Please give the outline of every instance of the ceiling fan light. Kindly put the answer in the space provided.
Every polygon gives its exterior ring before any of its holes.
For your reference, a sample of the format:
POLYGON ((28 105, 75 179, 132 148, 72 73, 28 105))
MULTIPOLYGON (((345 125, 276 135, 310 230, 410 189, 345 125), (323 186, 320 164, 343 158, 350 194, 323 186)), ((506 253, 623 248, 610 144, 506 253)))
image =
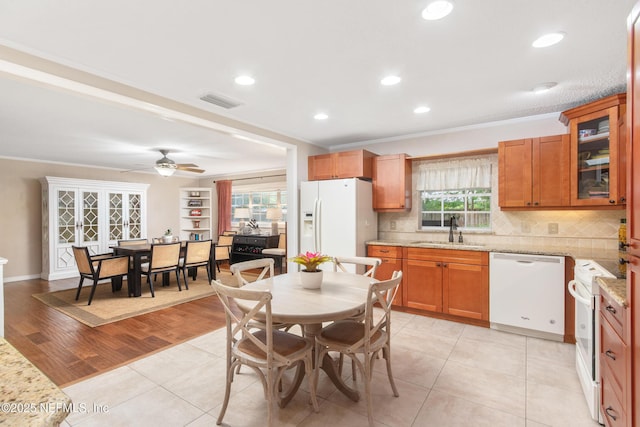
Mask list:
POLYGON ((175 173, 176 168, 164 166, 155 166, 156 171, 162 176, 167 177, 171 176, 175 173))

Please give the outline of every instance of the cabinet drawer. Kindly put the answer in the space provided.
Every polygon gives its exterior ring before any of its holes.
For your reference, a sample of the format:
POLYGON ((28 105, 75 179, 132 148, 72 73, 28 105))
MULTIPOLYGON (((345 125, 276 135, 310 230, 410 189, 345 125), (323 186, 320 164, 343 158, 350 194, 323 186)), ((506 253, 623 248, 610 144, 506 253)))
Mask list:
POLYGON ((601 386, 602 390, 601 405, 601 411, 603 415, 605 424, 608 427, 620 426, 622 427, 626 426, 626 415, 623 408, 624 408, 617 397, 612 387, 611 380, 611 374, 606 366, 603 366, 601 374, 601 386))
POLYGON ((402 247, 396 246, 383 246, 373 245, 368 247, 368 257, 389 258, 402 258, 402 247))
POLYGON ((405 258, 415 260, 440 261, 450 263, 455 263, 477 265, 488 265, 488 252, 461 250, 442 249, 420 248, 414 248, 410 247, 406 249, 406 254, 405 258))
POLYGON ((607 319, 615 331, 620 337, 624 337, 624 330, 626 311, 620 304, 608 295, 604 289, 600 288, 601 292, 600 299, 600 310, 606 320, 607 319))
POLYGON ((617 398, 621 401, 625 401, 626 389, 626 346, 622 340, 602 314, 600 320, 601 339, 600 362, 601 367, 606 366, 609 378, 609 382, 610 386, 616 394, 617 398))

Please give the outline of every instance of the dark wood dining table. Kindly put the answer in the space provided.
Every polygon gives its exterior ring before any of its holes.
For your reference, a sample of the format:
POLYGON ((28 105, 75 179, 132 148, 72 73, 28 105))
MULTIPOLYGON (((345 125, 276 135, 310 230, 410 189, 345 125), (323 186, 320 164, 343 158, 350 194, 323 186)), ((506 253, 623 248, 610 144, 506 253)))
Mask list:
MULTIPOLYGON (((128 296, 139 297, 142 293, 142 283, 141 279, 142 271, 141 266, 144 260, 148 259, 151 253, 151 243, 142 243, 142 244, 119 246, 110 246, 115 255, 128 255, 131 259, 129 271, 127 276, 128 288, 128 296)), ((212 279, 216 280, 215 259, 215 244, 212 243, 210 262, 210 267, 212 279)), ((163 286, 168 285, 169 279, 169 273, 163 273, 163 286)), ((186 241, 181 241, 182 246, 181 257, 186 249, 186 241)), ((192 269, 189 273, 189 276, 195 278, 196 269, 192 269)))

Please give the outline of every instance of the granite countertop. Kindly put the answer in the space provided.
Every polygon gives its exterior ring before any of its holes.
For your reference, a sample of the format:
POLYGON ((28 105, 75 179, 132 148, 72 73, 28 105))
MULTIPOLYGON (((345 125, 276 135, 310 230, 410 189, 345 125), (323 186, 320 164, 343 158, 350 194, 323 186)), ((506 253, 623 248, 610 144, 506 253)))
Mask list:
POLYGON ((0 337, 0 426, 32 426, 58 426, 68 415, 72 406, 71 399, 65 394, 46 376, 9 343, 4 338, 0 337))
POLYGON ((618 268, 619 251, 613 250, 607 250, 564 246, 536 246, 521 244, 497 244, 489 243, 485 244, 437 242, 421 241, 405 242, 395 241, 377 240, 367 242, 367 245, 394 246, 422 248, 450 249, 491 252, 516 253, 534 255, 569 256, 574 259, 588 259, 595 260, 610 272, 619 277, 615 279, 603 279, 604 287, 611 296, 623 306, 627 307, 626 289, 625 280, 620 275, 618 268))
POLYGON ((564 256, 570 256, 575 259, 603 259, 612 261, 618 259, 618 252, 611 250, 597 250, 589 248, 583 248, 567 246, 536 246, 521 244, 496 244, 490 243, 484 244, 436 242, 422 241, 406 242, 378 240, 366 242, 367 245, 395 246, 423 248, 451 249, 490 252, 494 252, 515 253, 537 255, 564 256))
POLYGON ((627 301, 626 288, 626 280, 622 279, 618 279, 598 277, 597 281, 601 288, 605 290, 617 303, 626 308, 628 305, 627 301))

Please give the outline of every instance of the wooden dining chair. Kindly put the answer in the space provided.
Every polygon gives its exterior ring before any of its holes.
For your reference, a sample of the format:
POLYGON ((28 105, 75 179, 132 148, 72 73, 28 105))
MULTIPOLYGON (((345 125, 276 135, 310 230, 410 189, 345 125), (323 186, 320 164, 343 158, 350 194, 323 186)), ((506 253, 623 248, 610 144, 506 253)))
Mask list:
MULTIPOLYGON (((351 319, 336 321, 322 329, 315 337, 316 345, 316 366, 318 366, 329 351, 336 351, 351 358, 361 371, 363 378, 369 425, 373 427, 374 423, 372 408, 371 383, 374 363, 377 353, 382 349, 382 355, 386 362, 387 373, 394 397, 399 396, 392 374, 391 359, 391 346, 390 342, 391 332, 391 305, 402 279, 402 271, 395 271, 389 280, 370 283, 367 296, 364 322, 351 319), (374 320, 374 304, 379 304, 382 309, 382 316, 376 315, 374 320), (363 355, 363 362, 358 358, 358 354, 363 355)), ((317 384, 319 370, 316 368, 314 384, 317 384)))
MULTIPOLYGON (((382 262, 381 258, 369 257, 333 257, 333 270, 337 272, 354 273, 373 278, 378 267, 382 262)), ((364 318, 364 311, 361 312, 349 318, 361 322, 364 318)), ((338 365, 338 372, 342 372, 344 358, 342 354, 340 354, 338 365)), ((357 369, 355 363, 352 363, 352 376, 355 380, 357 373, 357 369)))
MULTIPOLYGON (((212 239, 197 241, 193 240, 187 241, 185 253, 184 257, 180 257, 179 266, 182 271, 186 289, 188 290, 188 283, 187 274, 190 269, 196 269, 201 266, 205 267, 209 283, 211 283, 212 278, 210 256, 211 258, 212 239)), ((195 271, 193 273, 193 281, 196 277, 195 271)))
POLYGON ((223 262, 230 262, 230 257, 231 249, 233 241, 233 235, 222 235, 218 237, 218 241, 215 247, 215 253, 216 267, 219 273, 220 271, 220 264, 223 262))
POLYGON ((278 389, 285 371, 300 364, 304 364, 305 373, 309 379, 309 388, 312 406, 315 412, 319 411, 316 395, 315 377, 313 373, 313 342, 309 339, 273 328, 271 305, 272 296, 270 292, 244 289, 226 286, 215 280, 212 283, 225 310, 226 324, 226 383, 224 400, 216 424, 221 424, 228 406, 235 368, 244 365, 250 367, 259 375, 264 387, 265 397, 267 401, 267 426, 273 426, 273 407, 279 396, 278 389), (233 299, 240 299, 253 304, 248 312, 239 312, 233 299), (262 323, 264 327, 256 330, 255 323, 262 323), (260 319, 255 318, 260 313, 260 319))
POLYGON ((122 278, 128 274, 129 270, 129 256, 116 256, 112 254, 103 254, 91 256, 87 247, 72 246, 73 252, 80 276, 80 280, 76 294, 75 300, 78 301, 84 280, 89 278, 93 282, 88 301, 88 305, 91 305, 98 282, 104 279, 111 279, 113 293, 122 287, 122 278))
POLYGON ((174 270, 179 290, 182 291, 181 287, 179 273, 179 263, 181 244, 179 243, 172 243, 152 244, 151 249, 149 262, 141 265, 142 274, 146 275, 152 296, 155 297, 153 278, 156 274, 169 273, 174 270))

